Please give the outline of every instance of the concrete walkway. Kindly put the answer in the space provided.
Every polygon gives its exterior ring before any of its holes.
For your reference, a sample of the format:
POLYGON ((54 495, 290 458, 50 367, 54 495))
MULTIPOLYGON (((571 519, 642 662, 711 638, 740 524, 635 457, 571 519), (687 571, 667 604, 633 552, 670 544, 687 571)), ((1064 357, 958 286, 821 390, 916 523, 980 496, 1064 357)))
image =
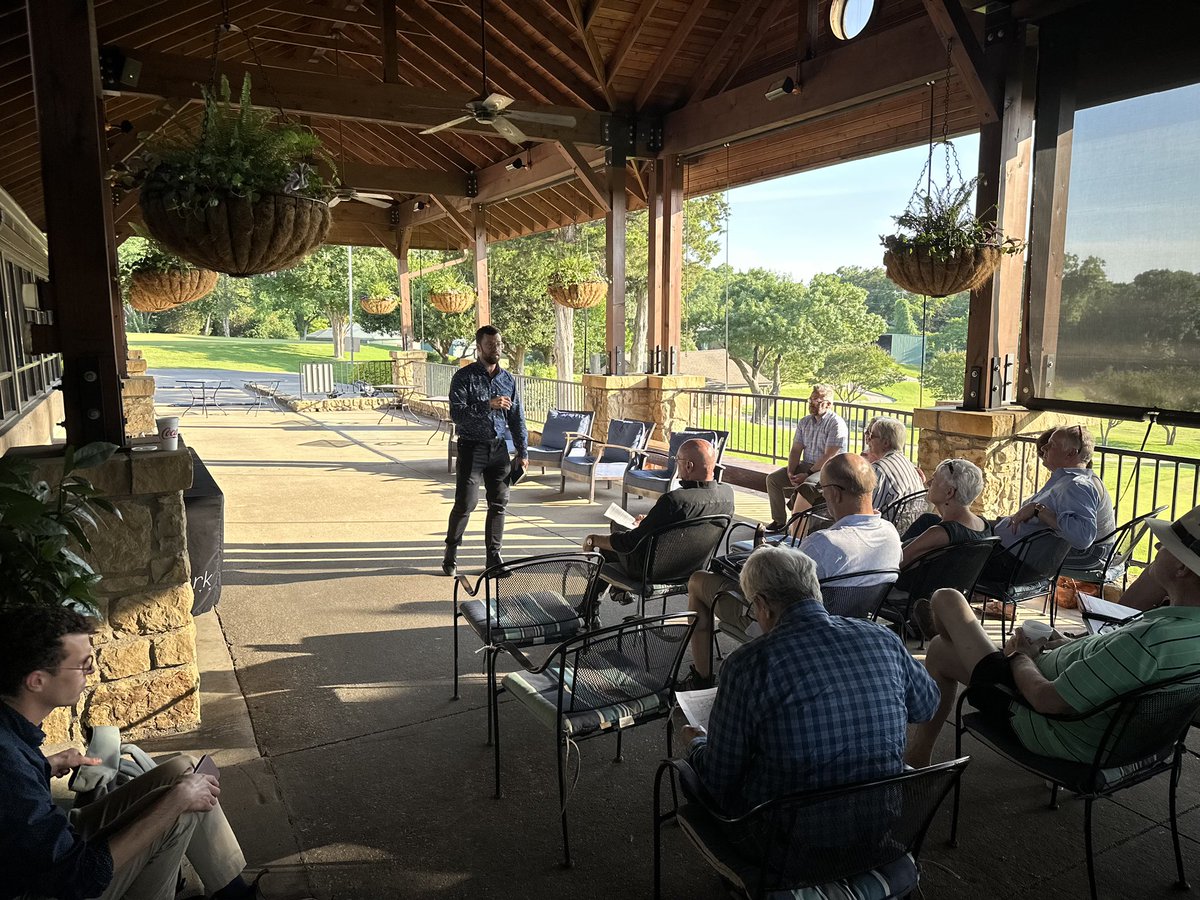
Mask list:
MULTIPOLYGON (((474 638, 463 628, 463 699, 451 702, 451 584, 438 570, 453 485, 441 437, 426 445, 430 428, 391 421, 379 426, 371 413, 269 413, 184 418, 180 432, 205 460, 227 497, 225 589, 217 614, 200 617, 204 725, 200 731, 157 742, 154 749, 212 750, 224 774, 224 799, 253 864, 283 868, 322 898, 461 897, 649 897, 651 892, 651 787, 654 770, 665 751, 662 727, 635 729, 625 738, 625 763, 613 764, 611 737, 583 743, 579 779, 570 800, 575 869, 561 870, 554 739, 521 708, 502 704, 504 800, 492 799, 492 750, 485 745, 485 690, 474 638)), ((1081 803, 1071 801, 1049 813, 1043 786, 977 746, 966 777, 960 850, 947 849, 948 807, 930 829, 923 886, 926 898, 1086 896, 1081 803)), ((1165 821, 1167 781, 1161 778, 1095 808, 1097 864, 1105 897, 1171 896, 1172 853, 1165 821)), ((505 548, 511 557, 577 546, 587 532, 604 530, 601 511, 620 491, 601 492, 596 505, 580 499, 581 482, 561 500, 557 476, 534 477, 514 488, 505 548)), ((668 898, 724 897, 720 883, 675 829, 667 829, 664 860, 668 898)), ((1195 760, 1188 758, 1180 793, 1188 867, 1200 879, 1200 783, 1195 760)), ((482 566, 482 510, 473 518, 460 563, 469 572, 482 566)), ((738 496, 739 512, 758 519, 766 514, 765 496, 746 493, 738 496)))

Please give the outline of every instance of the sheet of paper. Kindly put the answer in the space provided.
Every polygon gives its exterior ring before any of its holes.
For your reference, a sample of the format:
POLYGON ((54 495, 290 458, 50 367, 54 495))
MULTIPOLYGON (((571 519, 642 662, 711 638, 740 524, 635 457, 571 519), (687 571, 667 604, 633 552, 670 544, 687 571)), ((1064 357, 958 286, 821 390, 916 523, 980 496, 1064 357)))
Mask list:
POLYGON ((688 723, 707 729, 712 706, 718 689, 714 688, 692 691, 676 692, 676 700, 688 723))
POLYGON ((1123 621, 1141 615, 1141 610, 1108 601, 1099 597, 1078 593, 1077 595, 1080 608, 1086 613, 1098 617, 1119 621, 1123 621))
POLYGON ((635 528, 636 524, 634 516, 625 510, 618 504, 614 502, 609 505, 604 514, 605 517, 621 526, 631 529, 635 528))

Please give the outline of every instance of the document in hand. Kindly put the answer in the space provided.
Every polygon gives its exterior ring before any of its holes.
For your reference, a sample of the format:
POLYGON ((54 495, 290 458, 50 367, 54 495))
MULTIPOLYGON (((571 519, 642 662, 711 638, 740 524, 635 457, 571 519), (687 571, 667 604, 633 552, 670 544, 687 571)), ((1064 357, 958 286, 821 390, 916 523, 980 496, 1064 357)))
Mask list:
POLYGON ((619 525, 631 530, 636 527, 636 522, 634 516, 629 513, 614 501, 605 511, 604 516, 619 525))
POLYGON ((1141 616, 1143 612, 1137 609, 1108 601, 1099 597, 1078 593, 1078 602, 1089 634, 1094 634, 1120 626, 1141 616))
POLYGON ((687 720, 688 724, 698 726, 707 729, 712 706, 715 700, 717 687, 693 691, 676 692, 676 699, 679 707, 687 720))

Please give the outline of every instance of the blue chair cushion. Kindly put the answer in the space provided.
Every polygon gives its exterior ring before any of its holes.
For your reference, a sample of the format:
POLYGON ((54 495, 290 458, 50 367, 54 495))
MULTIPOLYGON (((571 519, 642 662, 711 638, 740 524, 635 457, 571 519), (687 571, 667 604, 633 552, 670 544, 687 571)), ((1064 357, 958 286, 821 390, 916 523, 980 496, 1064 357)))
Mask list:
MULTIPOLYGON (((665 713, 670 707, 669 691, 660 691, 662 684, 648 685, 642 680, 649 678, 643 664, 614 650, 610 652, 609 666, 587 668, 587 678, 576 685, 573 670, 567 669, 562 680, 563 731, 569 735, 582 735, 614 728, 626 727, 648 714, 665 713)), ((528 707, 538 721, 553 731, 557 726, 560 677, 556 669, 541 673, 513 672, 503 678, 503 686, 515 699, 528 707)))
MULTIPOLYGON (((764 895, 771 900, 888 900, 906 896, 916 888, 920 875, 911 854, 904 854, 891 862, 875 869, 829 883, 787 891, 775 891, 764 895)), ((698 803, 687 803, 680 807, 678 817, 680 827, 716 870, 729 881, 749 894, 755 888, 759 874, 758 868, 737 849, 726 826, 714 819, 698 803)))
POLYGON ((664 493, 669 490, 673 476, 664 470, 648 470, 636 468, 626 471, 624 479, 625 485, 632 489, 642 489, 659 493, 664 493))
POLYGON ((586 455, 578 457, 569 456, 562 464, 563 473, 575 476, 586 480, 591 478, 593 469, 595 470, 597 480, 620 480, 626 471, 627 462, 598 462, 594 456, 586 455))
POLYGON ((503 598, 497 618, 497 598, 488 599, 486 607, 484 600, 469 600, 459 604, 459 610, 471 627, 484 642, 488 641, 488 620, 492 622, 491 639, 492 643, 509 642, 530 645, 557 643, 574 635, 584 628, 584 623, 573 606, 557 593, 546 590, 503 598))
POLYGON ((562 449, 547 449, 543 447, 536 447, 530 446, 528 449, 529 458, 532 465, 559 465, 562 454, 562 449))
POLYGON ((617 419, 610 422, 606 443, 613 446, 604 447, 601 457, 601 461, 607 463, 629 463, 629 450, 621 448, 635 448, 639 449, 645 445, 645 425, 640 421, 617 419))
POLYGON ((593 416, 591 413, 562 411, 551 409, 542 430, 540 445, 542 449, 561 451, 566 445, 566 436, 567 432, 589 433, 593 416))

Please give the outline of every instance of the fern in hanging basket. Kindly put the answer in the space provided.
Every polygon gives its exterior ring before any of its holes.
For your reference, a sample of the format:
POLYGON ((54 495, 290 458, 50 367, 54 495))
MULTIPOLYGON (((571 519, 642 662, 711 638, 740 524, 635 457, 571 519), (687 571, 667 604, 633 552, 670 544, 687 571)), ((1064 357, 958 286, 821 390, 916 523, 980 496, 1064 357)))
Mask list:
POLYGON ((609 280, 588 253, 572 253, 559 258, 554 262, 547 284, 547 292, 556 304, 573 309, 587 309, 598 305, 606 300, 609 280))
POLYGON ((893 218, 898 228, 897 233, 880 237, 885 248, 884 267, 890 280, 911 293, 933 297, 942 297, 980 287, 995 271, 1003 255, 1021 252, 1024 245, 1018 239, 1005 237, 994 221, 987 221, 973 214, 969 207, 979 177, 963 182, 960 171, 956 180, 950 176, 951 161, 958 170, 957 156, 950 141, 942 141, 947 158, 945 182, 935 185, 930 177, 933 150, 905 212, 893 218))
POLYGON ((120 185, 140 187, 139 203, 148 231, 167 248, 196 265, 239 277, 276 271, 296 264, 321 245, 332 221, 327 201, 331 188, 316 169, 319 162, 329 162, 318 138, 306 127, 276 122, 274 113, 252 107, 249 75, 245 76, 239 104, 232 103, 228 81, 222 76, 219 92, 204 88, 204 108, 199 133, 179 129, 148 138, 120 185))
POLYGON ((123 268, 128 289, 127 301, 135 311, 153 313, 162 312, 207 296, 216 286, 218 279, 217 273, 207 269, 198 268, 166 250, 153 239, 143 237, 144 245, 140 253, 132 258, 123 268))
POLYGON ((390 285, 386 282, 378 282, 370 286, 368 294, 360 299, 360 306, 366 313, 374 315, 387 315, 393 312, 399 303, 399 299, 391 290, 390 285))
POLYGON ((458 272, 451 268, 437 271, 424 276, 429 292, 430 303, 441 312, 449 314, 458 314, 466 312, 474 305, 476 298, 475 291, 462 277, 458 272))

